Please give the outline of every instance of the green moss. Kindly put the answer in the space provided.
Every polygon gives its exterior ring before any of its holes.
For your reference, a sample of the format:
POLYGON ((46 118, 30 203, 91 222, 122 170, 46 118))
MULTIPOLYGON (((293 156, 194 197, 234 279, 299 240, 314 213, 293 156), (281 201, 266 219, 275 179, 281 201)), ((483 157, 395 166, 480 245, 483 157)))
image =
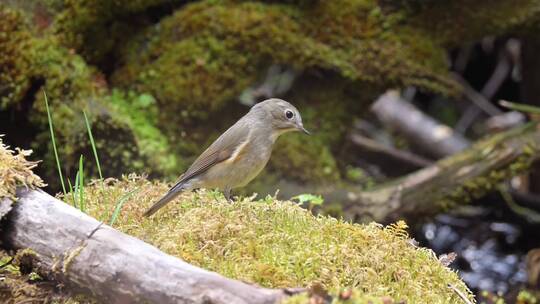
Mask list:
POLYGON ((461 45, 466 42, 477 40, 487 35, 497 35, 534 22, 540 17, 540 6, 537 1, 531 0, 524 0, 510 1, 502 0, 490 1, 486 0, 470 2, 466 0, 460 0, 456 1, 447 1, 430 5, 426 5, 412 18, 408 22, 423 31, 425 36, 438 43, 447 46, 454 46, 461 45), (432 21, 437 19, 437 23, 432 21), (459 10, 459 14, 455 13, 459 10))
POLYGON ((28 72, 31 68, 31 62, 24 50, 29 46, 30 36, 28 29, 23 21, 22 15, 16 11, 0 4, 0 55, 0 82, 2 85, 0 88, 0 108, 8 107, 15 100, 20 100, 31 85, 30 81, 27 76, 28 72))
POLYGON ((335 159, 329 149, 329 146, 319 139, 308 137, 302 134, 288 134, 278 139, 270 163, 271 168, 277 170, 288 177, 303 181, 313 181, 321 183, 324 182, 329 183, 339 179, 339 173, 335 159))
POLYGON ((489 303, 504 304, 508 303, 527 304, 535 304, 540 302, 540 292, 536 290, 524 288, 522 287, 517 294, 513 293, 512 297, 505 296, 500 294, 493 293, 488 291, 482 291, 479 296, 481 303, 489 303))
MULTIPOLYGON (((187 40, 167 46, 167 50, 161 50, 163 56, 157 55, 158 59, 148 62, 148 57, 143 55, 141 66, 128 66, 119 73, 124 73, 121 84, 127 84, 139 91, 146 91, 155 96, 161 105, 173 111, 170 116, 176 112, 193 110, 190 116, 204 115, 201 110, 205 108, 211 111, 217 109, 220 104, 231 99, 240 91, 251 83, 253 75, 256 71, 257 66, 246 57, 239 56, 233 48, 229 47, 226 42, 210 37, 206 39, 187 40)), ((156 54, 147 54, 153 58, 156 54)), ((118 73, 114 79, 118 79, 118 73)))
POLYGON ((105 56, 114 51, 115 45, 124 43, 130 35, 134 33, 136 28, 140 27, 146 23, 144 15, 141 13, 150 8, 165 4, 169 6, 181 1, 159 0, 116 1, 102 0, 91 0, 87 1, 67 0, 60 5, 62 9, 56 17, 54 29, 61 39, 63 45, 77 50, 90 62, 95 63, 105 60, 105 56), (130 20, 127 16, 137 17, 131 19, 136 21, 127 22, 130 20))
MULTIPOLYGON (((46 91, 49 98, 63 171, 68 175, 74 171, 80 155, 84 154, 87 159, 93 159, 83 114, 83 110, 87 113, 92 127, 101 161, 106 175, 119 175, 126 170, 142 171, 152 167, 152 173, 163 174, 170 174, 176 169, 177 163, 169 149, 169 143, 156 127, 157 121, 156 113, 157 109, 147 94, 122 93, 116 90, 110 96, 105 77, 93 67, 88 65, 82 57, 61 45, 58 38, 50 33, 38 33, 29 27, 20 14, 2 7, 0 14, 5 14, 8 21, 12 21, 17 27, 0 21, 0 25, 6 28, 5 39, 0 38, 0 50, 7 50, 1 60, 7 64, 0 67, 0 77, 5 83, 6 91, 0 91, 3 109, 11 108, 13 115, 22 115, 29 125, 28 129, 35 133, 29 140, 37 153, 45 162, 43 176, 52 181, 51 187, 55 188, 56 175, 44 99, 42 90, 46 91), (145 105, 146 100, 151 102, 145 105)), ((93 175, 97 167, 89 162, 85 171, 93 175)))
POLYGON ((258 201, 243 199, 229 204, 220 194, 203 190, 197 193, 183 193, 177 203, 171 203, 152 218, 142 217, 144 210, 167 190, 167 185, 130 177, 130 181, 112 182, 105 186, 97 185, 85 189, 89 213, 101 220, 109 220, 117 200, 126 192, 136 188, 140 189, 137 196, 126 201, 114 227, 156 246, 167 253, 180 257, 190 263, 222 274, 229 277, 270 287, 308 286, 318 284, 334 295, 348 288, 353 288, 353 297, 361 304, 367 299, 379 299, 386 297, 399 301, 403 300, 409 303, 461 303, 460 299, 446 285, 451 283, 464 293, 472 296, 456 273, 441 265, 430 250, 414 247, 409 243, 405 223, 399 223, 385 227, 376 224, 360 225, 322 216, 314 216, 294 203, 278 201, 272 198, 258 201))
MULTIPOLYGON (((488 193, 498 189, 501 184, 510 178, 524 173, 528 171, 535 160, 538 149, 537 145, 531 142, 523 147, 523 154, 519 156, 516 160, 509 163, 502 162, 499 158, 505 158, 504 152, 500 152, 493 157, 494 161, 498 160, 501 164, 499 169, 493 170, 487 174, 478 177, 464 183, 459 187, 440 200, 440 204, 446 208, 450 208, 456 205, 471 201, 482 197, 488 193)), ((489 137, 484 140, 477 142, 468 154, 463 154, 462 157, 466 158, 475 153, 480 157, 485 157, 494 151, 504 151, 505 138, 510 138, 521 135, 521 133, 537 126, 533 122, 521 128, 517 128, 513 131, 503 133, 489 137), (494 147, 493 143, 502 143, 494 147)), ((448 159, 455 164, 460 162, 458 158, 448 159)), ((444 167, 446 164, 442 162, 441 166, 444 167)))
POLYGON ((390 85, 414 85, 439 91, 453 89, 450 81, 442 76, 447 67, 444 50, 430 43, 412 31, 386 30, 401 19, 394 16, 384 16, 373 1, 350 1, 351 10, 342 10, 343 4, 336 5, 323 1, 303 11, 296 6, 247 2, 238 3, 225 1, 218 4, 207 0, 187 6, 162 22, 128 47, 124 53, 126 66, 118 71, 113 79, 119 84, 130 85, 141 91, 155 90, 157 82, 166 88, 161 93, 149 91, 162 103, 216 105, 229 100, 254 80, 259 69, 268 65, 269 61, 286 64, 299 69, 318 68, 337 71, 341 76, 352 81, 363 81, 390 85), (141 53, 141 42, 146 45, 141 53))
POLYGON ((179 167, 185 167, 189 164, 178 165, 179 161, 175 156, 170 149, 170 144, 168 140, 157 127, 159 110, 156 105, 155 98, 149 94, 143 94, 139 95, 132 92, 125 93, 114 89, 107 101, 118 114, 118 119, 127 125, 134 133, 141 155, 145 157, 156 173, 159 172, 166 174, 177 174, 179 167))
MULTIPOLYGON (((93 159, 83 114, 83 110, 87 113, 92 127, 102 162, 101 166, 105 169, 106 174, 120 174, 127 168, 140 171, 144 166, 144 157, 137 143, 136 136, 133 131, 125 122, 120 119, 118 113, 107 104, 107 89, 104 77, 93 68, 87 65, 81 57, 60 46, 55 38, 50 35, 43 38, 34 38, 33 47, 29 51, 34 62, 33 77, 45 80, 42 89, 46 91, 48 96, 54 123, 55 131, 59 145, 59 152, 64 168, 68 174, 74 170, 78 159, 81 154, 87 155, 86 159, 93 159)), ((38 90, 33 98, 32 108, 28 118, 30 123, 37 127, 39 131, 34 140, 33 145, 38 153, 42 155, 46 163, 53 164, 50 136, 47 127, 48 123, 42 90, 38 90)), ((95 173, 95 166, 91 166, 87 172, 95 173)), ((51 169, 55 166, 46 166, 51 169)), ((56 174, 51 172, 50 177, 56 174)))
POLYGON ((236 95, 257 76, 257 70, 267 65, 270 58, 274 62, 287 64, 300 69, 311 68, 321 68, 335 70, 347 79, 392 84, 416 84, 423 87, 441 88, 450 84, 438 74, 446 69, 444 51, 423 40, 417 35, 413 36, 404 31, 393 35, 389 34, 383 38, 379 37, 381 27, 379 23, 385 20, 379 13, 378 21, 363 20, 376 6, 372 2, 352 1, 363 13, 337 17, 331 14, 340 10, 336 8, 326 10, 326 5, 320 4, 305 12, 293 6, 256 3, 232 3, 212 4, 204 2, 189 5, 163 21, 134 44, 128 46, 125 55, 126 66, 116 73, 114 79, 118 84, 132 85, 139 90, 147 91, 156 88, 155 83, 159 83, 165 87, 162 93, 151 92, 162 103, 215 105, 229 100, 236 95), (340 35, 352 28, 358 28, 359 35, 340 35), (149 43, 141 52, 140 43, 149 43))

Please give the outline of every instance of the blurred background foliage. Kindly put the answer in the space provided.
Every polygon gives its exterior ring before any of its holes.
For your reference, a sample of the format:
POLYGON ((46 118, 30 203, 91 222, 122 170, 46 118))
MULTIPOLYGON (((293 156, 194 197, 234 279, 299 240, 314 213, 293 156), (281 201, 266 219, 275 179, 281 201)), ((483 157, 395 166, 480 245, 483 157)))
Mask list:
MULTIPOLYGON (((3 1, 0 7, 1 21, 0 53, 5 54, 0 60, 1 97, 0 126, 12 144, 36 150, 37 157, 52 165, 42 91, 49 93, 66 172, 71 172, 81 152, 90 156, 89 144, 80 137, 85 135, 81 111, 86 110, 91 118, 106 175, 116 176, 123 172, 136 171, 171 178, 181 172, 206 145, 249 108, 237 102, 247 88, 262 84, 271 68, 279 65, 282 74, 293 74, 292 84, 278 95, 296 104, 302 111, 307 126, 317 133, 315 137, 287 136, 280 141, 266 173, 302 182, 333 183, 347 179, 345 136, 355 117, 366 116, 368 104, 386 89, 413 86, 423 91, 450 97, 460 95, 460 87, 449 73, 448 49, 477 40, 486 35, 501 35, 534 23, 539 9, 535 1, 453 1, 442 4, 438 1, 385 1, 363 0, 337 1, 209 1, 140 0, 41 1, 3 1), (513 18, 500 18, 503 11, 513 18)), ((271 90, 254 90, 247 103, 274 95, 271 90)), ((55 187, 52 170, 40 173, 55 187)))
MULTIPOLYGON (((376 120, 369 106, 388 89, 401 89, 404 98, 469 141, 487 135, 486 124, 491 116, 472 102, 476 93, 492 104, 497 114, 503 113, 494 101, 505 99, 540 105, 540 40, 537 35, 540 18, 539 0, 343 0, 339 1, 305 0, 260 1, 218 0, 189 1, 183 0, 0 0, 0 131, 8 145, 34 150, 33 158, 44 160, 37 172, 49 185, 48 191, 55 192, 60 190, 50 138, 43 91, 49 96, 63 171, 72 178, 77 170, 79 155, 92 160, 92 151, 87 137, 83 111, 88 114, 105 176, 117 176, 129 172, 145 173, 154 178, 173 180, 224 130, 248 110, 250 105, 269 97, 284 98, 300 108, 306 127, 316 135, 309 137, 293 134, 280 138, 267 168, 244 192, 274 193, 275 189, 308 185, 308 189, 351 188, 369 189, 375 184, 417 169, 419 164, 397 165, 382 158, 367 159, 350 140, 351 132, 361 132, 394 148, 417 153, 424 164, 442 157, 432 155, 376 120)), ((530 226, 522 227, 523 219, 514 210, 505 214, 514 227, 491 226, 509 209, 500 207, 502 199, 487 196, 489 211, 467 209, 465 218, 443 215, 417 227, 417 237, 439 253, 455 250, 463 252, 458 259, 466 281, 476 290, 508 291, 508 286, 500 287, 495 279, 486 284, 486 277, 476 278, 476 271, 505 260, 509 266, 486 275, 522 283, 526 250, 540 246, 530 226), (505 237, 504 244, 517 247, 514 263, 504 253, 483 246, 491 239, 505 237), (516 236, 514 228, 526 239, 512 242, 507 238, 516 236), (487 218, 486 222, 475 221, 478 217, 487 218), (471 242, 480 250, 471 251, 471 242)), ((527 181, 528 192, 539 193, 540 179, 533 173, 527 181)), ((327 213, 343 215, 336 201, 328 200, 327 213)), ((97 177, 96 166, 87 161, 85 172, 97 177)))

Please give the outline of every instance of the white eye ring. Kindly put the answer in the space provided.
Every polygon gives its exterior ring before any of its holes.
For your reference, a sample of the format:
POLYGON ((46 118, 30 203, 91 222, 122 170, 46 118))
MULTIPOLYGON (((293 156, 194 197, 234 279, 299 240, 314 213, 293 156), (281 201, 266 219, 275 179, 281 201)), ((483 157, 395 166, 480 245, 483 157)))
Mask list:
POLYGON ((290 110, 286 110, 285 113, 286 118, 290 120, 290 119, 294 118, 294 112, 293 112, 290 110))

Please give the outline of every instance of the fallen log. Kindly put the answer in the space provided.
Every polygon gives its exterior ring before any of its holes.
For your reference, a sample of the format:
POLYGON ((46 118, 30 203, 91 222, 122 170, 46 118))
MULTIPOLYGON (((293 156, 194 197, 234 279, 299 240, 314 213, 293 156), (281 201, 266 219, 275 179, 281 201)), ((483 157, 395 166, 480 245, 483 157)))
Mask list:
POLYGON ((347 198, 346 209, 349 213, 357 217, 371 219, 381 222, 393 221, 399 218, 416 218, 423 215, 432 215, 455 205, 467 203, 472 198, 480 197, 487 192, 493 190, 502 182, 513 176, 520 174, 527 170, 532 162, 539 158, 540 136, 537 123, 532 123, 525 126, 516 128, 506 132, 489 137, 466 150, 441 160, 432 165, 387 184, 382 185, 371 191, 350 191, 342 195, 347 198))
MULTIPOLYGON (((122 233, 102 223, 40 190, 20 189, 17 194, 18 201, 12 205, 13 209, 4 217, 2 228, 2 242, 4 247, 19 249, 28 248, 35 252, 41 274, 63 283, 73 289, 87 292, 105 303, 210 303, 216 304, 224 303, 275 303, 287 296, 287 290, 267 289, 223 277, 219 274, 198 268, 172 256, 166 254, 154 247, 140 240, 122 233)), ((0 202, 0 206, 12 202, 6 198, 0 202)))

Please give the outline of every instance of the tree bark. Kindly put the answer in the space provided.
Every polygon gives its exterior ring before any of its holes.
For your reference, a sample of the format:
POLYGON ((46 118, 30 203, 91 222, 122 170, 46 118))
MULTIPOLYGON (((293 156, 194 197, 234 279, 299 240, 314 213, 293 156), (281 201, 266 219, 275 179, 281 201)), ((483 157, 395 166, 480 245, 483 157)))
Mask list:
MULTIPOLYGON (((226 278, 216 273, 200 269, 172 256, 166 254, 151 245, 122 233, 106 225, 100 225, 98 221, 70 206, 39 190, 20 190, 17 195, 19 199, 13 206, 12 211, 5 216, 5 224, 2 228, 3 244, 15 249, 29 248, 36 253, 40 272, 75 289, 88 292, 105 303, 224 303, 275 303, 286 296, 286 291, 263 288, 226 278)), ((8 199, 4 199, 0 205, 9 204, 8 199)))

